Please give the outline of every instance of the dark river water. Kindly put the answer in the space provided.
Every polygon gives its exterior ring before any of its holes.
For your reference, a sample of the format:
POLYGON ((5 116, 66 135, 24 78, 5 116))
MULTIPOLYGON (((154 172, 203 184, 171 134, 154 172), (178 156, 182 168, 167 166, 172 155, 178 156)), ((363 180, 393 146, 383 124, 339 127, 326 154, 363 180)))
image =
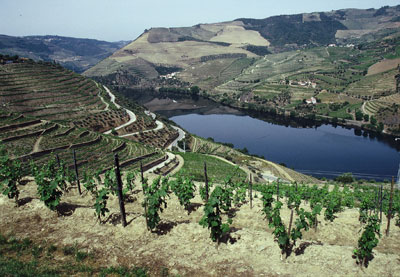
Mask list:
POLYGON ((269 119, 261 120, 242 113, 236 110, 224 107, 205 99, 187 99, 179 97, 164 97, 139 94, 135 94, 133 98, 150 109, 169 118, 188 131, 195 134, 206 138, 211 137, 216 141, 233 143, 236 148, 247 148, 250 153, 264 156, 268 160, 280 163, 284 163, 289 167, 301 172, 318 177, 332 178, 346 172, 351 172, 358 178, 379 180, 388 179, 393 175, 396 179, 400 160, 399 150, 400 142, 395 142, 393 138, 381 138, 352 129, 347 129, 340 126, 324 125, 305 128, 291 127, 300 124, 294 124, 279 120, 269 119))

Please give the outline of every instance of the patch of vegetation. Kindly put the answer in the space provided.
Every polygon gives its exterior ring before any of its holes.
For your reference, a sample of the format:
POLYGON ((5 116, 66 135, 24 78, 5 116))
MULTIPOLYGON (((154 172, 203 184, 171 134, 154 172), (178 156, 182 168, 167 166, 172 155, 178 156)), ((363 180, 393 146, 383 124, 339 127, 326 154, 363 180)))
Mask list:
POLYGON ((120 276, 139 276, 141 277, 148 276, 147 269, 140 267, 100 267, 94 254, 79 250, 78 245, 70 246, 65 246, 61 249, 51 244, 44 242, 39 245, 27 238, 23 239, 19 239, 11 236, 5 236, 0 233, 0 276, 25 276, 29 277, 44 276, 73 276, 77 275, 120 276), (56 258, 57 262, 53 262, 56 258))
POLYGON ((246 29, 258 31, 262 36, 268 40, 274 45, 296 44, 299 45, 325 45, 336 42, 335 37, 337 30, 346 30, 347 28, 340 22, 324 13, 319 14, 321 20, 317 21, 303 22, 303 14, 291 15, 287 15, 275 16, 264 19, 237 19, 244 23, 246 29))
POLYGON ((270 54, 271 54, 271 52, 268 48, 267 46, 263 46, 247 45, 245 48, 246 50, 251 52, 255 54, 260 56, 264 56, 270 54))
POLYGON ((224 181, 227 176, 233 176, 232 179, 234 181, 238 181, 242 180, 246 178, 246 174, 240 169, 217 158, 210 156, 200 154, 196 153, 177 153, 184 158, 184 165, 180 173, 184 176, 192 176, 193 180, 200 181, 204 181, 204 161, 207 165, 207 174, 209 178, 215 182, 220 183, 224 181))

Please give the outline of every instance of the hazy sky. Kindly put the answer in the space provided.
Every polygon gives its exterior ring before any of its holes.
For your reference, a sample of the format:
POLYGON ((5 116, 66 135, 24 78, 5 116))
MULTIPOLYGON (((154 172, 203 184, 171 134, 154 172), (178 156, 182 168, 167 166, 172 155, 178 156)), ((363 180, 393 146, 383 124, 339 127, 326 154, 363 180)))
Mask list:
POLYGON ((101 39, 110 41, 125 40, 133 40, 145 30, 154 27, 173 27, 190 26, 200 23, 211 23, 231 20, 242 17, 263 18, 275 15, 320 11, 327 11, 346 8, 378 8, 385 5, 393 6, 400 4, 398 0, 301 0, 281 0, 277 1, 263 0, 204 0, 198 1, 178 0, 33 0, 0 0, 0 34, 17 36, 32 35, 54 35, 101 39))

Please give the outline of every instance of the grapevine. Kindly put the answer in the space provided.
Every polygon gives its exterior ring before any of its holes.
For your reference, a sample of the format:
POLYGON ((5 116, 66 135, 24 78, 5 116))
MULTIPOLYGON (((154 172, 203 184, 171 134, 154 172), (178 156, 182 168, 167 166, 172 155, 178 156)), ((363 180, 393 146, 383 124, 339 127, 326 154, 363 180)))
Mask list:
POLYGON ((190 206, 190 200, 194 198, 195 186, 195 185, 192 180, 188 177, 184 177, 180 175, 179 175, 176 180, 171 182, 170 185, 174 194, 178 197, 180 204, 180 205, 184 206, 186 210, 188 210, 190 206))
POLYGON ((210 196, 209 200, 207 202, 204 207, 204 214, 199 223, 201 225, 211 230, 210 236, 213 241, 219 243, 224 234, 230 231, 229 224, 233 223, 230 217, 226 223, 222 223, 221 211, 221 207, 223 200, 225 194, 224 189, 219 186, 217 186, 213 191, 210 196))
POLYGON ((102 188, 97 192, 95 193, 96 197, 96 201, 94 205, 95 213, 97 214, 98 218, 98 219, 101 223, 101 216, 103 216, 104 217, 107 212, 109 212, 108 208, 106 207, 108 198, 109 198, 108 195, 110 191, 106 188, 102 188))
POLYGON ((143 206, 146 207, 145 214, 148 229, 152 230, 156 228, 158 224, 161 220, 159 213, 163 211, 163 209, 167 207, 167 203, 165 199, 167 192, 166 188, 165 183, 166 178, 164 178, 160 185, 160 177, 155 179, 151 185, 148 185, 147 182, 142 183, 145 196, 143 206), (162 207, 164 204, 164 208, 162 207))
POLYGON ((60 201, 62 194, 61 190, 66 187, 66 183, 64 173, 62 168, 55 169, 55 160, 51 160, 46 164, 39 170, 35 166, 33 169, 35 180, 38 187, 37 190, 41 201, 44 201, 44 204, 51 210, 55 211, 60 203, 60 201))
POLYGON ((2 185, 1 189, 2 193, 10 199, 14 198, 17 206, 19 205, 18 199, 19 195, 19 190, 17 186, 20 182, 22 175, 21 163, 18 161, 12 161, 9 157, 6 151, 3 146, 0 146, 0 185, 2 185))
POLYGON ((367 223, 361 236, 358 241, 358 247, 354 251, 354 255, 357 260, 357 263, 363 266, 367 267, 369 261, 373 258, 372 250, 377 246, 379 241, 376 235, 381 238, 380 230, 380 226, 377 214, 367 217, 367 223))

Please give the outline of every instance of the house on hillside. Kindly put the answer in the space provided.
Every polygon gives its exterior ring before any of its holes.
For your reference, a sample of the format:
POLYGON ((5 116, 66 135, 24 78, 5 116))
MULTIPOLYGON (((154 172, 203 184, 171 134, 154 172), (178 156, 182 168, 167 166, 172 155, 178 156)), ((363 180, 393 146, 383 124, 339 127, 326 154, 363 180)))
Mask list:
POLYGON ((310 99, 306 99, 306 103, 309 104, 313 104, 314 106, 317 102, 316 98, 312 97, 310 99))

